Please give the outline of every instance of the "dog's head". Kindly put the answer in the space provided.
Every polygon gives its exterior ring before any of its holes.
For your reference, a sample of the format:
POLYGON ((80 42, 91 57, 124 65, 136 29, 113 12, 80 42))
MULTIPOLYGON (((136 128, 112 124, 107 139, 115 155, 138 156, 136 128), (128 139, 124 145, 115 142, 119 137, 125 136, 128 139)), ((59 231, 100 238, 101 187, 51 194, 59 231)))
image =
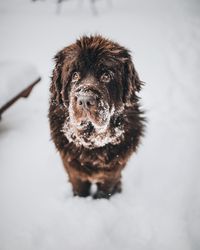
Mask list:
POLYGON ((137 100, 136 92, 140 90, 141 84, 133 64, 128 50, 116 43, 98 36, 84 37, 73 44, 65 48, 57 54, 55 58, 56 62, 55 68, 53 72, 52 83, 53 93, 57 103, 64 111, 66 118, 65 122, 63 126, 63 131, 65 135, 70 142, 74 142, 78 146, 82 146, 89 148, 101 147, 109 143, 114 144, 119 143, 124 133, 123 123, 121 122, 124 110, 128 107, 134 107, 134 104, 137 100))

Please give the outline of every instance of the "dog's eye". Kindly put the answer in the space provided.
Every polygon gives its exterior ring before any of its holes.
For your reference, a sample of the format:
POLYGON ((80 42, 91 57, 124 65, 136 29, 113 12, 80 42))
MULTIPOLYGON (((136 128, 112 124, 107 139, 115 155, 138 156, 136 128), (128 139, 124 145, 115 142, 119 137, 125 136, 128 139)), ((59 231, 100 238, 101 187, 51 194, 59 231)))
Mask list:
POLYGON ((72 76, 72 82, 78 82, 76 81, 80 80, 80 74, 78 72, 74 72, 72 76))
POLYGON ((103 82, 106 82, 107 83, 111 81, 111 76, 108 72, 104 72, 101 76, 100 80, 103 82))

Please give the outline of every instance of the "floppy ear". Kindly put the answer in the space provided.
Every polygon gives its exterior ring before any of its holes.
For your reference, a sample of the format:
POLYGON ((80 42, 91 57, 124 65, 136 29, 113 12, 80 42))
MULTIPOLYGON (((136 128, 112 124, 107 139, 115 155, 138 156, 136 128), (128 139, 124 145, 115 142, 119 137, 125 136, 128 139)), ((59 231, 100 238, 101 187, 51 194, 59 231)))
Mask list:
POLYGON ((52 82, 51 89, 52 93, 54 93, 57 104, 65 105, 68 99, 67 90, 66 92, 67 85, 69 81, 73 63, 76 59, 76 54, 74 48, 74 44, 70 46, 65 48, 59 52, 58 52, 54 58, 56 63, 55 67, 53 71, 52 82))
POLYGON ((130 58, 129 60, 125 62, 124 69, 124 76, 125 74, 124 81, 124 87, 123 100, 127 105, 131 105, 135 101, 138 99, 135 93, 140 91, 142 86, 142 82, 140 80, 137 72, 130 58))
POLYGON ((64 61, 64 54, 63 50, 59 52, 58 52, 54 58, 56 63, 56 64, 53 71, 51 87, 51 92, 54 94, 57 104, 62 104, 62 98, 61 94, 62 88, 62 69, 64 61))

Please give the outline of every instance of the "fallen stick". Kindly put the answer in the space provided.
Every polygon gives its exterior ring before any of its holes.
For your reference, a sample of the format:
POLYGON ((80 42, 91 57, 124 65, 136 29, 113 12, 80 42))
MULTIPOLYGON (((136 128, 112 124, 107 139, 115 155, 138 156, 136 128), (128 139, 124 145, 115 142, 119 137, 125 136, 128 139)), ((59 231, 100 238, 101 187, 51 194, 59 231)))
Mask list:
POLYGON ((41 77, 39 77, 39 78, 35 80, 35 81, 22 91, 14 97, 4 105, 0 108, 0 118, 1 120, 1 116, 3 113, 5 111, 18 100, 18 99, 24 97, 22 98, 27 98, 30 94, 33 88, 41 79, 41 77))

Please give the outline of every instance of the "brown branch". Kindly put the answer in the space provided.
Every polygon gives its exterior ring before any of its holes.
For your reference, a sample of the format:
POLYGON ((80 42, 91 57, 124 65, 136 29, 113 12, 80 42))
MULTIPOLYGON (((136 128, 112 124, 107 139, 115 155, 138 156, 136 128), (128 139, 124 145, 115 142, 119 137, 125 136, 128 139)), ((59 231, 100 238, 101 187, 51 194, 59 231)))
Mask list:
POLYGON ((30 94, 33 88, 41 79, 41 77, 40 77, 37 79, 31 84, 17 95, 14 97, 4 105, 0 108, 0 118, 1 120, 1 116, 4 111, 5 111, 12 105, 20 98, 23 97, 23 98, 27 98, 30 94))

